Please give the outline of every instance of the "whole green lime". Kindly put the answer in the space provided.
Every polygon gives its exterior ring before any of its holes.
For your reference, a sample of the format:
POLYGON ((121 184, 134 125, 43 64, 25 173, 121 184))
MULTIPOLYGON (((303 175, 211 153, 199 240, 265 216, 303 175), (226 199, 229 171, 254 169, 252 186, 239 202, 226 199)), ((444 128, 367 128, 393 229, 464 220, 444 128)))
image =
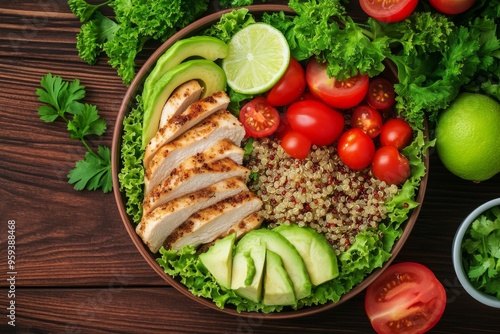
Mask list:
POLYGON ((464 179, 477 182, 486 180, 492 177, 500 171, 500 104, 492 98, 481 94, 471 93, 461 93, 448 108, 444 110, 438 119, 436 127, 436 150, 444 166, 452 173, 464 179))

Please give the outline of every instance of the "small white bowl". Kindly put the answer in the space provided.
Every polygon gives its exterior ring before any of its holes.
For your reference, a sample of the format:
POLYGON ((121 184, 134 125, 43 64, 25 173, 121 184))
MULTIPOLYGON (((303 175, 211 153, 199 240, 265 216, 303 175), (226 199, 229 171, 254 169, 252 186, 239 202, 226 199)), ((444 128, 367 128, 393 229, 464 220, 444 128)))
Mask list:
POLYGON ((500 308, 500 300, 495 297, 482 292, 474 288, 469 280, 462 263, 462 251, 461 247, 464 236, 471 223, 479 216, 486 211, 496 206, 500 206, 500 198, 496 198, 481 205, 469 214, 461 224, 454 238, 452 248, 452 259, 455 272, 461 284, 470 296, 485 305, 496 308, 500 308))

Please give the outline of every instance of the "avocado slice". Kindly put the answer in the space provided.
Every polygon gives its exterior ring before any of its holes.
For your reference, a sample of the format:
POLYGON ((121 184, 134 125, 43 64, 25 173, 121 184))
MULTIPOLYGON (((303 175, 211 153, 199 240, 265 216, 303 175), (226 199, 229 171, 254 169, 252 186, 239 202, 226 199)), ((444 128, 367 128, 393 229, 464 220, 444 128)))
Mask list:
POLYGON ((296 303, 296 301, 293 284, 288 274, 283 265, 281 257, 275 253, 267 249, 266 254, 266 261, 264 281, 264 285, 263 304, 268 305, 292 305, 296 303))
POLYGON ((307 269, 303 260, 298 252, 292 244, 284 237, 280 234, 274 231, 266 229, 258 229, 247 233, 237 244, 237 248, 244 252, 250 250, 262 244, 267 248, 281 257, 284 267, 293 283, 294 290, 297 300, 311 295, 312 290, 312 286, 307 269))
POLYGON ((260 302, 262 298, 262 292, 263 278, 266 255, 266 249, 264 245, 258 242, 252 249, 246 249, 244 250, 238 247, 239 243, 236 247, 233 259, 232 274, 231 287, 238 295, 255 302, 260 302))
POLYGON ((215 278, 219 285, 227 289, 230 289, 231 283, 233 252, 233 250, 236 238, 236 233, 233 233, 214 243, 206 252, 199 255, 200 260, 203 264, 215 278))
POLYGON ((317 286, 338 276, 339 272, 336 254, 324 235, 316 232, 313 228, 307 227, 301 227, 295 224, 289 225, 282 225, 275 228, 273 230, 286 238, 297 250, 304 261, 308 271, 312 284, 317 286))
POLYGON ((165 73, 156 83, 149 99, 149 102, 144 101, 144 107, 145 105, 143 124, 142 145, 144 149, 154 136, 158 128, 164 104, 175 89, 182 84, 188 81, 195 79, 199 80, 204 89, 202 94, 202 98, 219 91, 226 89, 226 77, 222 68, 212 61, 204 59, 189 60, 177 65, 165 73))
POLYGON ((155 66, 145 81, 142 95, 144 100, 148 100, 153 91, 157 81, 168 71, 188 58, 198 57, 213 61, 226 57, 229 49, 228 45, 221 40, 217 38, 209 36, 195 36, 183 39, 177 41, 168 48, 157 60, 155 66))

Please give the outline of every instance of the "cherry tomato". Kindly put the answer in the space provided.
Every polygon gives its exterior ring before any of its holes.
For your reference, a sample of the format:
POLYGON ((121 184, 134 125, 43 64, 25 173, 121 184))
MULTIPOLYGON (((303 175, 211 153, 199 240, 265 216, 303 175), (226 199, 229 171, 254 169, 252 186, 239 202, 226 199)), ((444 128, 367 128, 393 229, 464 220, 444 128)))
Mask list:
POLYGON ((429 0, 430 4, 436 9, 442 13, 451 15, 458 14, 462 13, 468 10, 475 2, 475 0, 429 0))
POLYGON ((396 22, 401 21, 408 17, 415 9, 418 3, 418 0, 383 0, 379 1, 369 0, 359 0, 361 7, 366 14, 379 21, 386 22, 396 22))
POLYGON ((291 156, 298 159, 302 159, 306 158, 310 150, 312 144, 310 140, 304 135, 299 132, 293 130, 286 133, 283 138, 281 142, 281 146, 285 151, 287 153, 291 156))
POLYGON ((297 100, 297 101, 310 100, 320 100, 310 92, 309 91, 305 91, 297 100))
POLYGON ((410 167, 408 159, 400 153, 396 147, 392 146, 383 146, 376 150, 374 155, 371 167, 372 173, 378 180, 386 182, 388 184, 394 184, 398 185, 401 184, 409 178, 410 174, 410 167))
POLYGON ((410 125, 405 121, 399 118, 394 118, 387 121, 382 127, 380 135, 380 142, 382 146, 395 146, 399 150, 405 147, 411 142, 412 136, 413 131, 410 125))
POLYGON ((393 84, 386 79, 380 77, 374 79, 370 82, 368 92, 366 98, 369 105, 376 109, 381 110, 387 109, 393 106, 395 102, 395 92, 393 84))
POLYGON ((266 99, 262 97, 257 97, 246 104, 240 109, 239 119, 246 131, 247 136, 256 138, 268 136, 275 132, 279 125, 280 120, 278 111, 267 103, 266 99))
POLYGON ((366 75, 361 75, 359 74, 344 81, 339 81, 334 77, 329 77, 327 73, 327 63, 320 63, 313 58, 308 63, 306 70, 306 81, 309 89, 312 94, 332 107, 336 108, 345 109, 351 108, 359 104, 365 97, 368 90, 369 82, 369 77, 366 75))
POLYGON ((267 94, 267 102, 273 106, 284 106, 290 104, 301 96, 305 90, 306 86, 305 72, 300 63, 295 58, 290 58, 289 66, 282 77, 267 94))
POLYGON ((420 264, 412 262, 402 262, 390 266, 372 283, 368 286, 365 296, 365 310, 375 331, 380 334, 409 333, 424 333, 433 327, 440 320, 446 305, 446 293, 443 286, 429 268, 420 264))
POLYGON ((369 166, 372 161, 375 151, 375 146, 373 140, 364 132, 358 128, 351 128, 342 134, 339 140, 337 148, 338 155, 342 162, 352 170, 360 170, 369 166))
POLYGON ((380 134, 381 129, 383 125, 383 120, 381 114, 377 110, 372 107, 368 105, 359 105, 354 111, 351 118, 351 126, 359 128, 363 130, 370 138, 374 138, 380 134))
POLYGON ((286 112, 287 118, 292 129, 308 137, 313 144, 320 145, 328 145, 337 140, 344 128, 345 123, 343 114, 336 110, 319 101, 313 100, 306 100, 296 102, 290 105, 286 112))

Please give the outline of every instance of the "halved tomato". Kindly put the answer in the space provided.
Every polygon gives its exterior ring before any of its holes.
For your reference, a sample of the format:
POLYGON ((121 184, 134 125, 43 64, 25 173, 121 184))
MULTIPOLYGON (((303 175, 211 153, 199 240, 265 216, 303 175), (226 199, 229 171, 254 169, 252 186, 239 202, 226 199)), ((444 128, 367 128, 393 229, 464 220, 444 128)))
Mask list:
POLYGON ((269 136, 275 132, 279 125, 280 121, 280 117, 278 112, 275 108, 268 104, 264 97, 257 97, 244 105, 240 110, 239 119, 246 131, 246 136, 256 138, 269 136))
POLYGON ((369 79, 368 75, 363 75, 359 74, 341 82, 334 77, 329 77, 327 73, 327 63, 320 63, 313 57, 308 63, 306 70, 306 82, 311 93, 319 99, 334 108, 346 109, 351 108, 359 104, 365 97, 368 90, 369 83, 369 79))
POLYGON ((389 108, 393 106, 395 102, 395 92, 393 84, 384 78, 379 77, 374 79, 370 82, 368 92, 366 98, 368 104, 374 108, 379 110, 383 110, 389 108))
POLYGON ((418 0, 361 0, 359 2, 363 10, 366 14, 379 21, 386 22, 396 22, 401 21, 408 17, 415 9, 418 3, 418 0))
POLYGON ((381 114, 377 110, 372 107, 368 105, 362 105, 357 106, 352 114, 351 121, 351 126, 356 127, 361 129, 371 138, 377 137, 380 133, 381 129, 383 125, 383 120, 381 114))
POLYGON ((430 269, 423 265, 412 262, 403 262, 389 266, 367 289, 365 296, 365 310, 375 331, 380 334, 409 333, 424 333, 433 327, 440 319, 445 309, 446 303, 446 293, 443 286, 430 269))

